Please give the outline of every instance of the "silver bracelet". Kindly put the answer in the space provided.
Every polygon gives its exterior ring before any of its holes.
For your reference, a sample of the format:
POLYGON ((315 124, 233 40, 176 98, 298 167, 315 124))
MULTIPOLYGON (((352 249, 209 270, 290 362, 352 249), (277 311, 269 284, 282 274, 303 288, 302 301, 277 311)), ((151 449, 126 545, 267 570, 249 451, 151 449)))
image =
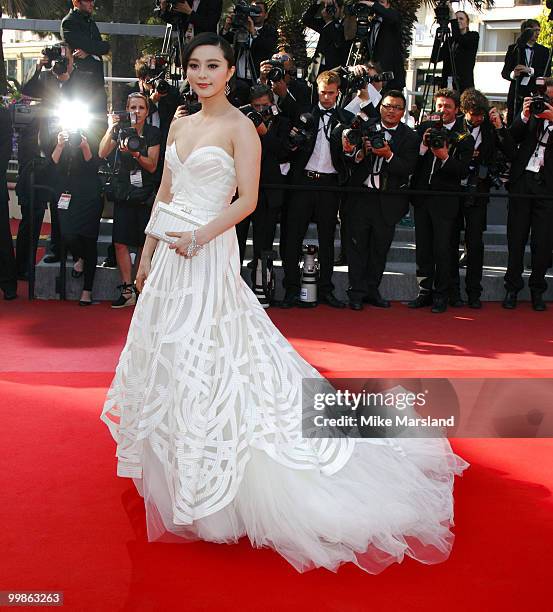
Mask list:
POLYGON ((192 230, 192 238, 187 250, 187 257, 192 257, 198 253, 201 249, 203 247, 197 244, 196 235, 196 229, 192 230))

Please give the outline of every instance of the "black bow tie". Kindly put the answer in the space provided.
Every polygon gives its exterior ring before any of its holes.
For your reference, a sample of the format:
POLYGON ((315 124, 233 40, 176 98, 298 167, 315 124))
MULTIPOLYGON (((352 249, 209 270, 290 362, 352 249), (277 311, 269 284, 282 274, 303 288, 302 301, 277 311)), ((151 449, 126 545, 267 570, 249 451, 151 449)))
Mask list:
POLYGON ((334 107, 333 109, 321 110, 321 116, 323 116, 323 117, 327 115, 329 116, 333 116, 335 113, 336 109, 334 107))

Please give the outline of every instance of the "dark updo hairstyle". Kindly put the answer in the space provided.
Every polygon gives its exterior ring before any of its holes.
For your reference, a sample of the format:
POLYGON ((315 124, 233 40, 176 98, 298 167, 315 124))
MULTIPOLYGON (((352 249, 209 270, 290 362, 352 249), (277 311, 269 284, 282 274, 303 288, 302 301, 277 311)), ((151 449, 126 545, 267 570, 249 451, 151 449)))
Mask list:
POLYGON ((184 48, 182 62, 183 69, 186 70, 192 54, 195 49, 202 46, 215 46, 220 48, 227 63, 229 68, 235 65, 235 60, 233 48, 228 41, 215 33, 211 32, 204 32, 194 37, 186 47, 184 48))

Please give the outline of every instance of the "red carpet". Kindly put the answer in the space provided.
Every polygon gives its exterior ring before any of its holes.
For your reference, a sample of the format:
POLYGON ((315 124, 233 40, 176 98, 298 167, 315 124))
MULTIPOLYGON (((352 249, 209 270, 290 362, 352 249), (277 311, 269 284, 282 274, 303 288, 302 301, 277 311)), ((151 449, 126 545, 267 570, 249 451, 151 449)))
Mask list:
MULTIPOLYGON (((372 609, 397 611, 440 610, 516 611, 541 609, 549 597, 553 543, 553 469, 553 440, 453 440, 456 451, 473 465, 456 484, 456 540, 451 559, 437 566, 425 566, 408 559, 375 577, 346 565, 336 574, 320 569, 301 575, 271 550, 253 550, 247 541, 231 547, 200 542, 180 545, 146 543, 143 505, 131 481, 115 477, 114 444, 99 416, 105 392, 125 337, 131 311, 113 311, 104 304, 84 310, 73 303, 19 301, 0 304, 0 329, 3 341, 0 363, 1 430, 0 481, 3 502, 0 506, 0 590, 63 590, 66 610, 108 611, 199 610, 311 610, 360 612, 372 609)), ((338 312, 323 306, 314 311, 269 311, 274 321, 309 361, 326 374, 462 376, 550 376, 553 330, 551 313, 537 314, 524 304, 513 314, 492 303, 475 315, 464 308, 438 317, 395 304, 390 311, 338 312)))

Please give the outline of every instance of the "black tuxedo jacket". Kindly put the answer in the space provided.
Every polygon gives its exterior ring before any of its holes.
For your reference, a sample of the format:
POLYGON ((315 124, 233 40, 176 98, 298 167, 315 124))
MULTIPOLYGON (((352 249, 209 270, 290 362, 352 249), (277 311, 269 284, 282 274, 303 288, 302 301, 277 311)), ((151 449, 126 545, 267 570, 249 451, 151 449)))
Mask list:
MULTIPOLYGON (((520 144, 516 155, 512 163, 510 175, 510 183, 514 182, 521 178, 524 173, 529 160, 534 153, 543 129, 544 120, 536 118, 532 116, 527 123, 524 123, 519 115, 514 120, 509 130, 515 142, 520 144)), ((550 134, 545 150, 544 159, 544 166, 541 172, 548 190, 553 194, 553 135, 550 134)))
MULTIPOLYGON (((536 77, 544 76, 549 76, 551 72, 550 66, 546 75, 545 72, 549 56, 549 50, 545 47, 537 43, 533 45, 534 51, 530 65, 534 68, 534 74, 530 79, 528 85, 519 87, 519 96, 529 95, 534 90, 536 77)), ((501 73, 503 78, 510 81, 509 96, 514 95, 514 91, 517 79, 511 79, 510 75, 517 64, 525 64, 525 46, 520 47, 515 43, 509 46, 505 56, 504 65, 501 73)), ((519 82, 525 75, 518 77, 519 82)))
MULTIPOLYGON (((290 157, 290 150, 288 144, 288 138, 292 126, 289 119, 281 115, 272 118, 267 134, 261 138, 262 149, 261 166, 261 173, 260 184, 285 184, 287 181, 287 176, 283 176, 280 169, 280 164, 288 161, 290 157)), ((280 207, 283 202, 284 192, 276 189, 267 189, 266 194, 269 207, 273 208, 280 207)))
MULTIPOLYGON (((451 131, 455 132, 459 135, 460 139, 449 146, 449 157, 443 165, 440 160, 433 163, 435 157, 430 149, 423 156, 419 156, 412 184, 413 189, 444 191, 461 191, 461 180, 467 176, 474 151, 474 139, 466 132, 463 117, 458 117, 451 131), (434 173, 431 172, 434 164, 434 173)), ((445 216, 456 216, 460 199, 456 196, 448 197, 433 198, 429 200, 427 196, 413 196, 412 202, 415 206, 427 203, 439 206, 445 216)), ((417 129, 421 140, 426 129, 430 126, 430 122, 423 122, 417 129)))
MULTIPOLYGON (((347 178, 343 161, 341 141, 338 141, 333 135, 335 130, 340 123, 344 127, 350 124, 355 115, 343 109, 338 108, 330 121, 330 145, 332 162, 338 174, 340 183, 343 183, 347 178)), ((311 109, 315 124, 315 134, 308 146, 304 148, 292 152, 290 176, 293 183, 303 177, 303 172, 315 148, 318 127, 320 122, 321 112, 318 105, 311 109)))
POLYGON ((286 96, 278 99, 278 106, 282 114, 289 118, 294 122, 296 122, 300 114, 305 112, 309 112, 311 108, 311 90, 305 81, 296 79, 292 79, 288 85, 288 92, 286 96))
MULTIPOLYGON (((394 154, 390 162, 383 161, 380 176, 380 184, 379 191, 393 191, 408 188, 410 175, 414 172, 418 159, 420 139, 418 133, 403 123, 399 123, 396 129, 389 133, 393 136, 389 142, 390 147, 394 154)), ((409 195, 392 195, 379 198, 382 213, 387 225, 396 225, 407 212, 409 204, 409 195)), ((371 172, 374 159, 372 155, 356 164, 354 159, 343 155, 349 167, 350 177, 346 185, 358 187, 362 186, 371 172)), ((377 120, 370 120, 373 125, 381 122, 377 120)), ((350 195, 358 197, 359 193, 350 195)))
POLYGON ((394 80, 385 83, 385 90, 396 89, 402 90, 405 85, 405 79, 406 75, 404 65, 404 58, 402 52, 401 21, 401 13, 397 10, 392 8, 386 9, 378 2, 374 2, 373 9, 376 15, 382 18, 375 44, 372 60, 379 63, 383 71, 394 71, 394 80))
POLYGON ((311 75, 312 82, 320 72, 330 69, 335 66, 344 65, 347 59, 348 45, 344 37, 344 31, 342 23, 337 20, 326 23, 322 17, 316 15, 321 5, 317 3, 313 3, 305 12, 302 18, 303 25, 319 33, 319 37, 313 57, 316 58, 321 57, 321 64, 317 71, 311 75))

